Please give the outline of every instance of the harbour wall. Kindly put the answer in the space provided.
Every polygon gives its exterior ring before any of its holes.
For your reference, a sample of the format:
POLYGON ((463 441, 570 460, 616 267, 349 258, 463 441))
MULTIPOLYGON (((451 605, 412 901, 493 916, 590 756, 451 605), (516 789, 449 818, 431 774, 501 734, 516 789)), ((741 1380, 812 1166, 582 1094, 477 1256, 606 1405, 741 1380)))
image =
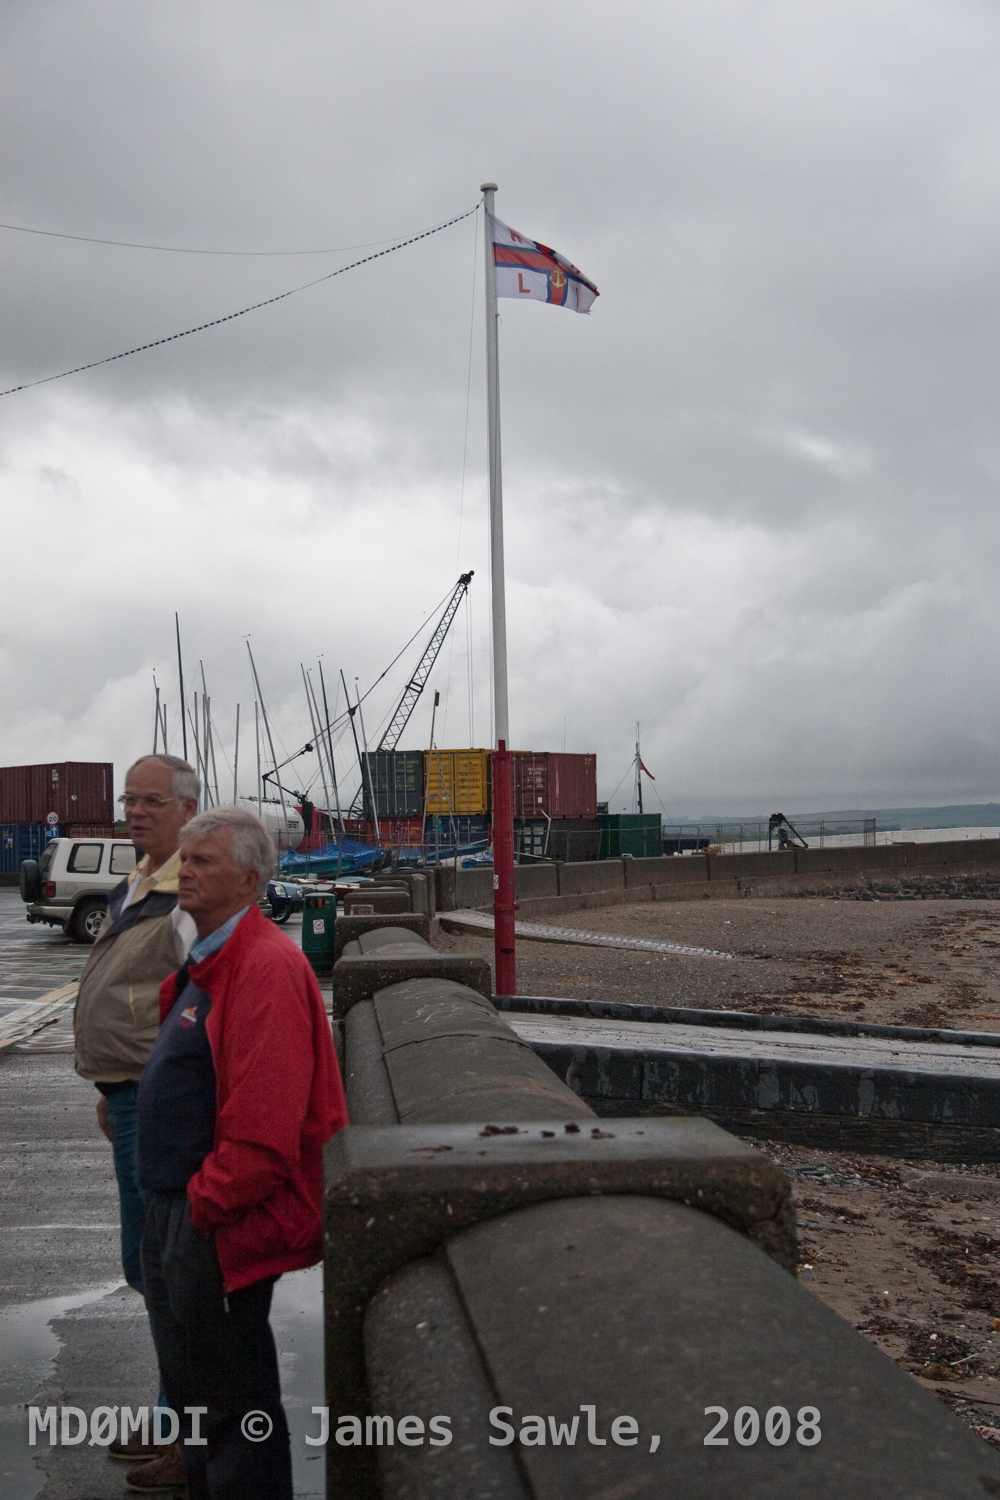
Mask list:
MULTIPOLYGON (((951 896, 1000 898, 1000 839, 984 839, 726 855, 710 853, 687 856, 518 866, 514 876, 520 916, 524 919, 589 908, 641 902, 829 895, 871 899, 914 899, 951 896)), ((493 900, 493 872, 490 867, 466 870, 443 866, 435 872, 437 910, 489 908, 493 900)))

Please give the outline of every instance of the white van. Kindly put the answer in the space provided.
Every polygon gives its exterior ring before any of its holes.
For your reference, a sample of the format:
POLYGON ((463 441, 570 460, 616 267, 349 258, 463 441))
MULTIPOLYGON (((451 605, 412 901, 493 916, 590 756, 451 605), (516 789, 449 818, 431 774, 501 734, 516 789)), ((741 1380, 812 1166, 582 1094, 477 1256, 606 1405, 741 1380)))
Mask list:
POLYGON ((91 838, 55 838, 47 844, 38 861, 30 860, 22 862, 20 873, 20 894, 27 907, 27 922, 60 925, 73 941, 90 944, 96 940, 107 908, 107 896, 136 865, 136 848, 129 839, 91 838))

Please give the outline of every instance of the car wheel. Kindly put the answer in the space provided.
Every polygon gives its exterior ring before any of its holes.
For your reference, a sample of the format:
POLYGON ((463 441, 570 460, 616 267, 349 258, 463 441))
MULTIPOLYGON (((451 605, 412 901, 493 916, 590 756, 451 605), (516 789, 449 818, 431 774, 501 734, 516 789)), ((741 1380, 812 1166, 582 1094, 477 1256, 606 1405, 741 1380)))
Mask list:
POLYGON ((283 903, 271 901, 271 919, 278 924, 283 924, 288 921, 292 912, 292 904, 288 900, 283 903))
POLYGON ((107 908, 106 899, 94 896, 82 899, 76 906, 67 927, 68 934, 76 943, 93 944, 99 935, 107 908))
POLYGON ((28 860, 21 862, 19 882, 21 899, 28 904, 37 902, 41 895, 41 876, 38 863, 34 860, 28 860))

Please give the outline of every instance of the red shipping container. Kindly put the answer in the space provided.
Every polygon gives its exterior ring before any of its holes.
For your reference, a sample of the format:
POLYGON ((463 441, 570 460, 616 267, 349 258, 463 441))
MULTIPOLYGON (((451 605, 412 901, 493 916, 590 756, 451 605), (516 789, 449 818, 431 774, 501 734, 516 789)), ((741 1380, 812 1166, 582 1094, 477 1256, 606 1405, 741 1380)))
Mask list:
POLYGON ((50 813, 55 813, 60 824, 87 823, 109 825, 115 821, 115 807, 113 799, 113 765, 109 763, 87 763, 68 762, 0 768, 0 822, 44 822, 50 813))
POLYGON ((597 814, 596 756, 591 754, 550 753, 546 752, 514 752, 512 758, 514 777, 514 817, 518 819, 536 819, 542 817, 557 819, 595 818, 597 814))

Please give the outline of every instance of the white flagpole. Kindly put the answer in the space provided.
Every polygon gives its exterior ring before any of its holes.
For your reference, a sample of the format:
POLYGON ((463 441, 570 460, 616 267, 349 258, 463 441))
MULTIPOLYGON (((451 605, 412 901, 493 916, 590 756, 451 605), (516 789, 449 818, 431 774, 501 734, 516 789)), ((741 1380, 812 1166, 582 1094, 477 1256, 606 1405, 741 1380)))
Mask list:
POLYGON ((509 741, 507 660, 502 500, 496 279, 491 225, 497 184, 483 183, 486 305, 491 560, 495 739, 492 758, 495 981, 498 995, 516 995, 515 948, 515 889, 513 823, 513 775, 509 741))
POLYGON ((489 477, 494 700, 496 742, 509 743, 503 527, 496 284, 490 220, 494 212, 494 194, 497 184, 483 183, 485 215, 484 227, 485 255, 489 477))

